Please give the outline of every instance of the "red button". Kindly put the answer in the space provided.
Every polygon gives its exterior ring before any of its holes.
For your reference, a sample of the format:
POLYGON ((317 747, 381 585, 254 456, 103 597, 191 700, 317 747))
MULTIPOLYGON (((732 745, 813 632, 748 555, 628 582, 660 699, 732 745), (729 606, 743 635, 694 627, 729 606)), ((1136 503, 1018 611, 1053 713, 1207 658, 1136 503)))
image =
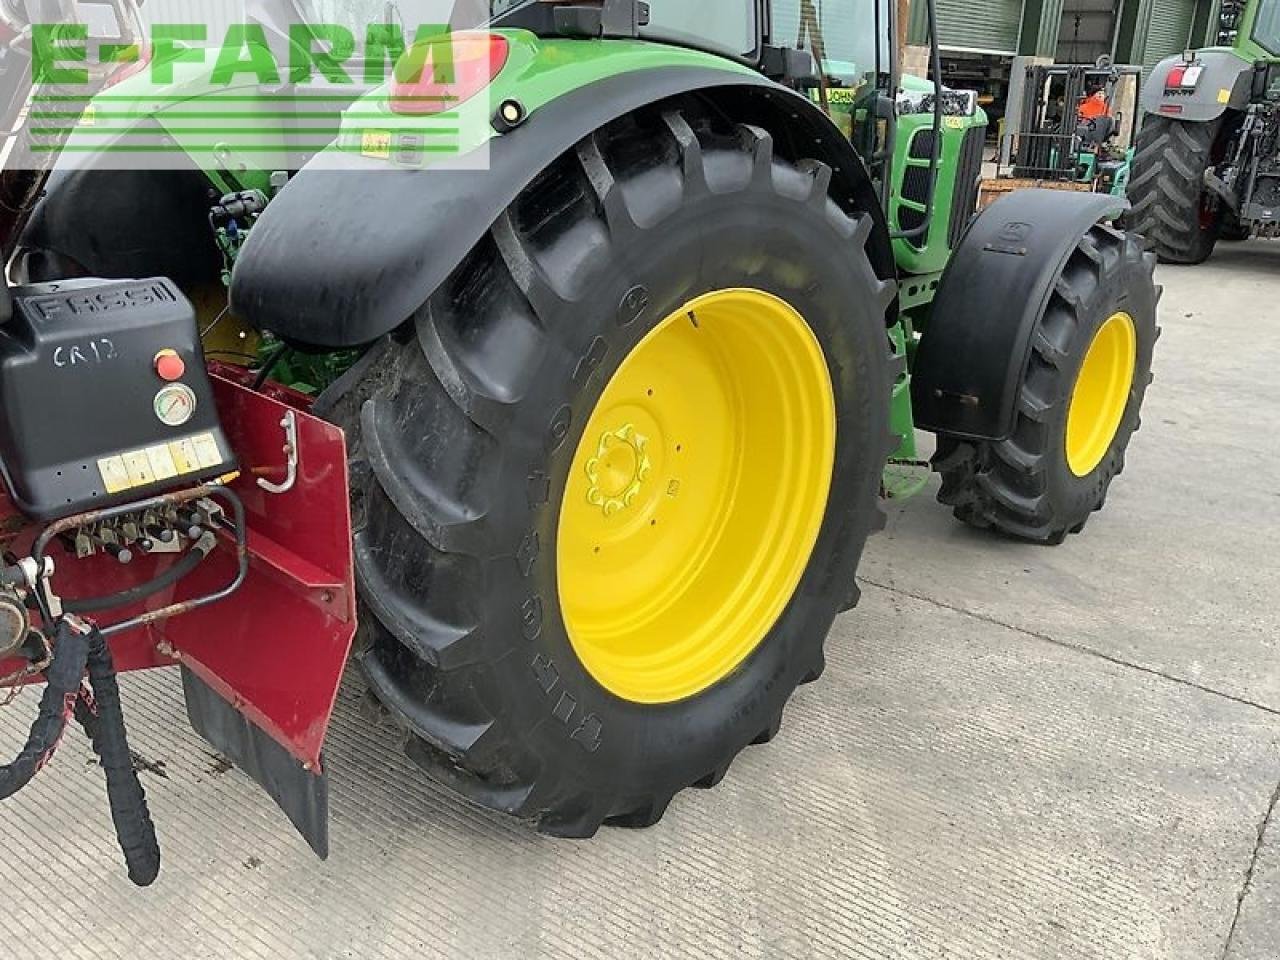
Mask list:
POLYGON ((155 357, 155 369, 158 376, 165 381, 173 382, 182 378, 185 373, 185 362, 174 350, 163 350, 155 357))

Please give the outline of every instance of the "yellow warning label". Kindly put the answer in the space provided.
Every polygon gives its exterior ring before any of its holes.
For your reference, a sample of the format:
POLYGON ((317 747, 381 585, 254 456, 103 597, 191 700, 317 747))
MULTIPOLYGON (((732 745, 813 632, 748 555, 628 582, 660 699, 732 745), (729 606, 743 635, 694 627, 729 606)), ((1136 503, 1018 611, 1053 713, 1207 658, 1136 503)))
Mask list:
POLYGON ((222 456, 216 439, 211 432, 192 437, 192 442, 195 446, 197 459, 201 468, 208 468, 215 467, 222 463, 222 456))
POLYGON ((169 447, 164 445, 160 445, 149 448, 145 451, 154 476, 159 481, 171 479, 179 474, 177 467, 169 447))
POLYGON ((98 468, 106 493, 114 494, 218 467, 224 462, 219 442, 213 433, 208 432, 190 437, 105 458, 98 460, 98 468))
POLYGON ((197 471, 200 467, 198 455, 192 439, 188 438, 171 442, 168 446, 178 474, 185 474, 197 471))
POLYGON ((1223 88, 1219 90, 1217 99, 1219 104, 1228 104, 1231 99, 1231 90, 1223 88))
POLYGON ((134 451, 122 455, 129 478, 131 487, 139 487, 148 485, 155 482, 156 478, 152 471, 145 451, 134 451))
POLYGON ((100 459, 97 464, 106 492, 112 494, 121 492, 130 489, 132 484, 126 467, 123 458, 119 456, 100 459))

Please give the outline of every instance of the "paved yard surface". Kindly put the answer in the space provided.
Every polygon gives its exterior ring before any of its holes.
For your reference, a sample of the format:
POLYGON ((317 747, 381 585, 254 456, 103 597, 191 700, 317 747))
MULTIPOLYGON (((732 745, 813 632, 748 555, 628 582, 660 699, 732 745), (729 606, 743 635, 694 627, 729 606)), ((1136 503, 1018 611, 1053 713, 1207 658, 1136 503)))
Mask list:
MULTIPOLYGON (((167 860, 159 883, 146 893, 130 889, 117 862, 99 779, 79 738, 71 738, 52 769, 0 812, 0 882, 9 892, 0 915, 0 957, 252 958, 533 957, 979 957, 1278 960, 1280 947, 1280 443, 1280 244, 1225 246, 1209 267, 1162 271, 1164 336, 1144 427, 1107 513, 1057 551, 1003 542, 965 530, 926 497, 897 507, 864 564, 865 604, 837 624, 825 681, 801 692, 777 741, 744 754, 719 790, 684 794, 656 830, 606 833, 588 844, 548 841, 461 804, 423 778, 357 716, 357 687, 346 689, 331 738, 334 857, 318 864, 246 777, 228 769, 186 729, 175 676, 128 678, 125 700, 167 860)), ((33 700, 0 714, 0 741, 15 749, 33 700)))

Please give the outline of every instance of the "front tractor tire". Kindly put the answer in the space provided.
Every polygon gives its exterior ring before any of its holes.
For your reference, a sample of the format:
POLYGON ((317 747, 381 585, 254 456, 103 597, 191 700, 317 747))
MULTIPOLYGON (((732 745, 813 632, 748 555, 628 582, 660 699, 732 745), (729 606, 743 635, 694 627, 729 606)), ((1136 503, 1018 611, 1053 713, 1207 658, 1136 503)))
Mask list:
POLYGON ((1093 513, 1103 508, 1111 483, 1124 470, 1126 450, 1139 427, 1142 404, 1152 377, 1152 357, 1159 332, 1155 315, 1159 294, 1153 279, 1155 260, 1138 237, 1099 224, 1081 239, 1068 260, 1037 323, 1017 396, 1015 428, 1009 438, 996 442, 940 436, 932 467, 943 477, 938 500, 953 508, 956 518, 975 527, 995 530, 1022 540, 1056 545, 1082 530, 1093 513))
POLYGON ((1162 263, 1192 265, 1201 264, 1211 256, 1221 236, 1224 212, 1220 204, 1205 188, 1205 174, 1213 163, 1219 134, 1223 127, 1223 119, 1207 122, 1191 122, 1149 115, 1139 132, 1128 195, 1132 208, 1126 219, 1128 228, 1146 238, 1162 263))
POLYGON ((521 196, 398 338, 391 360, 370 374, 358 438, 371 475, 358 510, 357 565, 365 611, 361 657, 371 689, 390 720, 404 728, 409 756, 468 799, 560 836, 589 837, 604 823, 640 828, 656 822, 679 790, 716 785, 741 749, 773 738, 794 690, 823 672, 823 643, 837 612, 848 605, 864 541, 879 522, 878 485, 890 447, 888 409, 891 381, 885 319, 895 285, 876 276, 866 251, 875 227, 871 213, 848 215, 827 196, 832 171, 820 163, 779 157, 768 132, 672 109, 631 115, 578 144, 521 196))

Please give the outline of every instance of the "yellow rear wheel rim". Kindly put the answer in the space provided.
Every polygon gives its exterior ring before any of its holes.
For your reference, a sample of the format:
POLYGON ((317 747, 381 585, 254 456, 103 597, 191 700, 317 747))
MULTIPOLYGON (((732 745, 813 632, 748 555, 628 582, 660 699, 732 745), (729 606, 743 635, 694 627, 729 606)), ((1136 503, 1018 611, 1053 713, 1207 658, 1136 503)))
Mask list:
POLYGON ((1126 410, 1133 384, 1137 352, 1137 339, 1134 321, 1128 313, 1116 312, 1100 327, 1089 348, 1073 389, 1067 421, 1066 452, 1069 467, 1077 477, 1086 477, 1095 470, 1111 448, 1126 410))
POLYGON ((825 515, 833 471, 836 433, 834 391, 821 347, 802 315, 780 298, 754 289, 728 289, 697 298, 659 323, 625 359, 604 390, 577 449, 561 507, 557 547, 558 590, 564 621, 577 656, 596 681, 622 699, 647 704, 670 703, 698 694, 724 679, 758 647, 788 605, 808 564, 825 515))

